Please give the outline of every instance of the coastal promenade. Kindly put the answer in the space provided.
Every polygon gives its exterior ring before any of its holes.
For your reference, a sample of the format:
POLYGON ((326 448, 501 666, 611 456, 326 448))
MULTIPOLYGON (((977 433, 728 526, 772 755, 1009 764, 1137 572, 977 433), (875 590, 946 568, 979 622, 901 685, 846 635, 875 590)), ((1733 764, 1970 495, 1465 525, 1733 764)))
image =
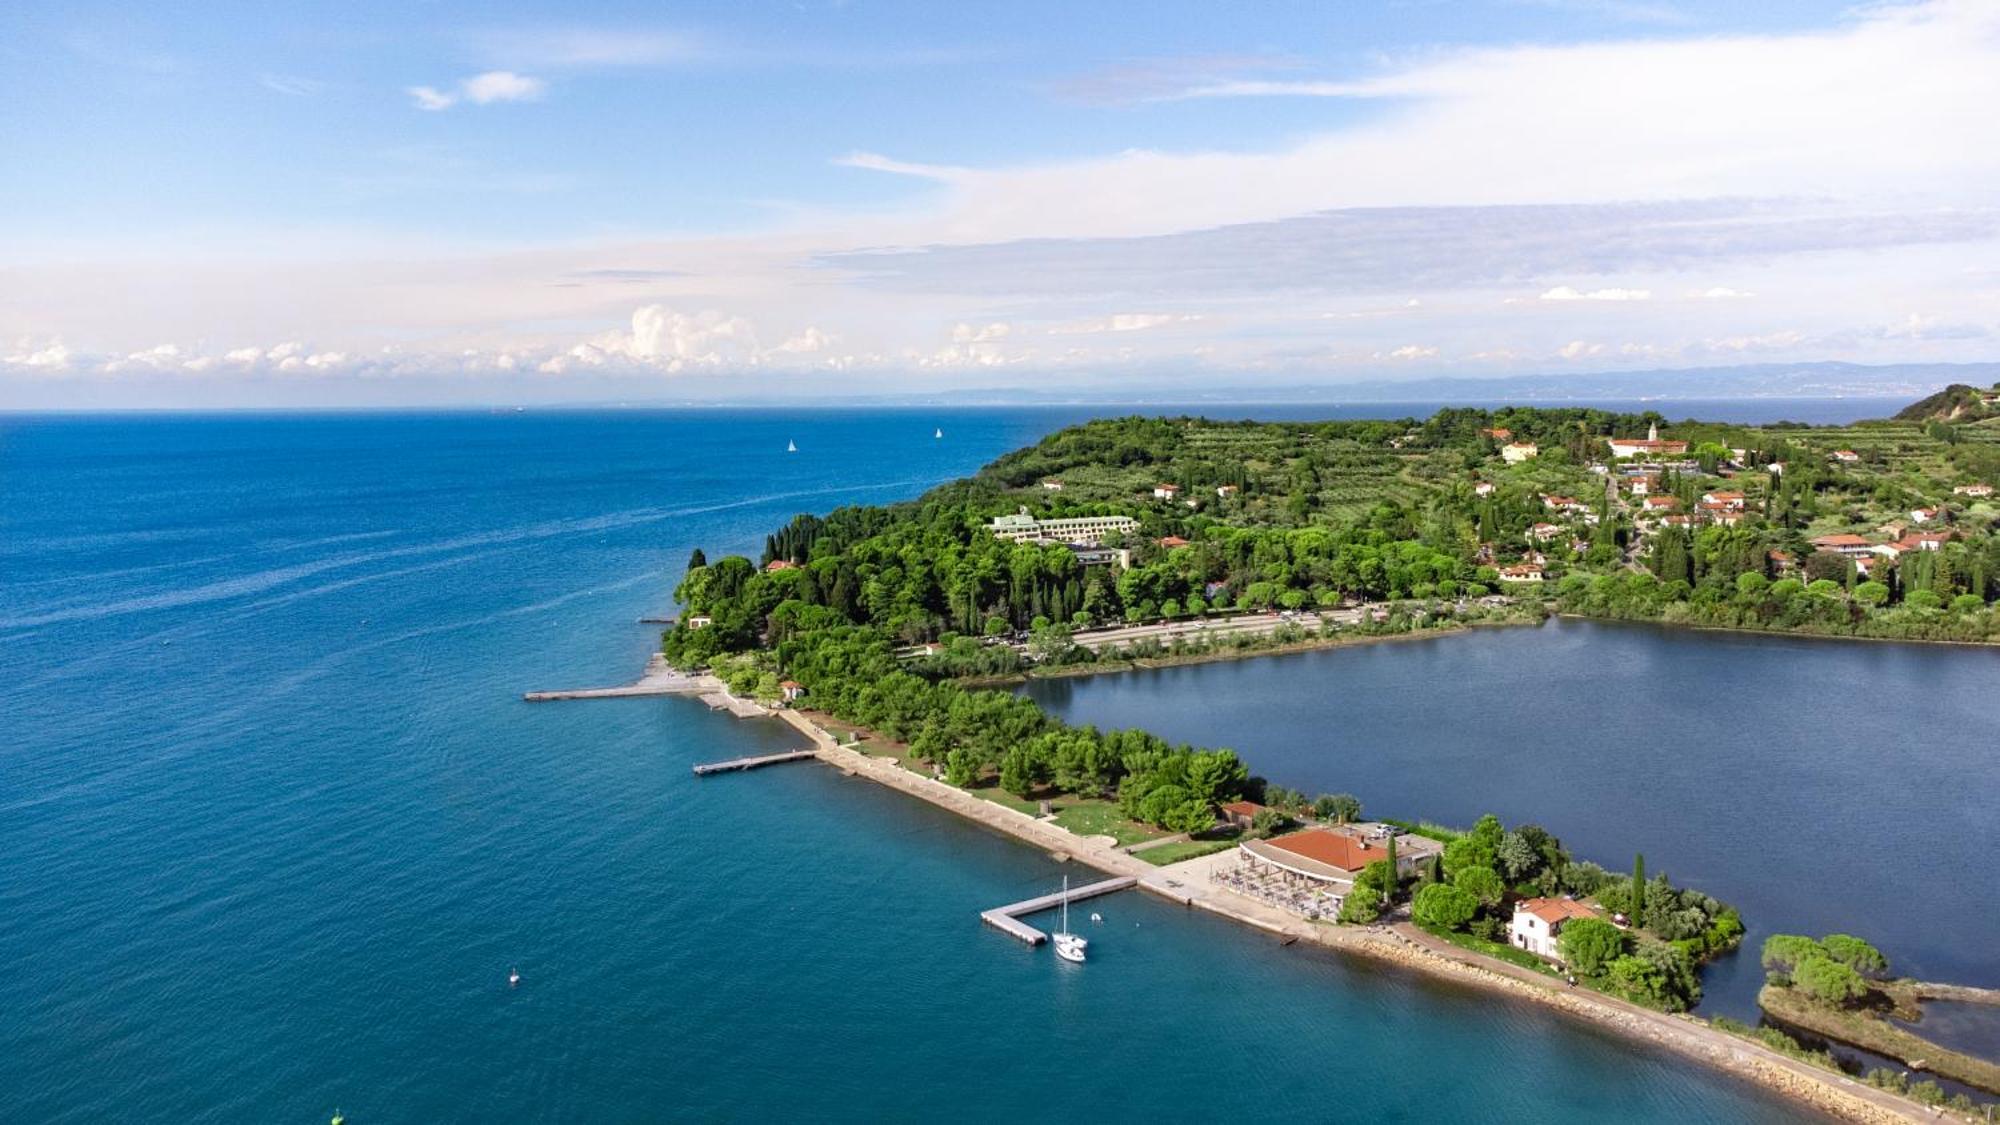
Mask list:
POLYGON ((777 716, 810 738, 822 761, 952 811, 1050 852, 1116 875, 1137 877, 1140 887, 1160 897, 1238 921, 1293 942, 1309 942, 1548 1006, 1614 1033, 1661 1047, 1752 1081, 1841 1119, 1864 1122, 1931 1122, 1937 1116, 1906 1099, 1774 1051, 1761 1044, 1717 1029, 1697 1018, 1654 1011, 1453 946, 1406 923, 1353 926, 1317 925, 1211 882, 1209 872, 1230 857, 1228 851, 1158 868, 1120 849, 1106 837, 1088 838, 903 768, 899 763, 841 746, 833 736, 796 710, 783 710, 777 716))

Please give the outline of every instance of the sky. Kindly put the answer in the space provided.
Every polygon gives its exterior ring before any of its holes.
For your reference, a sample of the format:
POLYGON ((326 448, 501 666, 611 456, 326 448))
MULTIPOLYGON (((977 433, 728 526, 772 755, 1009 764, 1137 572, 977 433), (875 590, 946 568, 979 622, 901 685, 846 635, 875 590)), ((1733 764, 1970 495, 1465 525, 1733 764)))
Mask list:
POLYGON ((1368 3, 792 3, 18 2, 0 10, 0 408, 661 400, 1174 386, 1221 390, 1431 377, 1594 372, 1828 360, 1881 364, 1989 361, 2000 351, 2000 0, 1867 4, 1621 0, 1380 0, 1368 3))

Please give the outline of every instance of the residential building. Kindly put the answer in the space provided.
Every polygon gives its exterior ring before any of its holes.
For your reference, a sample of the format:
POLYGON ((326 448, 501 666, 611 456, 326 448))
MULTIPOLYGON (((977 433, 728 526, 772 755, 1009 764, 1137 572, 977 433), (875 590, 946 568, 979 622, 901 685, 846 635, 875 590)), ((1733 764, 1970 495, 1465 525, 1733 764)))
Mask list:
POLYGON ((788 703, 795 702, 806 694, 806 689, 796 681, 787 679, 780 684, 782 700, 788 703))
POLYGON ((696 630, 710 626, 712 622, 712 617, 708 615, 693 615, 686 618, 682 624, 690 630, 696 630))
POLYGON ((1595 912, 1580 902, 1564 898, 1531 898, 1516 904, 1509 929, 1510 944, 1549 960, 1560 960, 1559 937, 1564 925, 1575 918, 1596 917, 1595 912))
POLYGON ((1525 443, 1511 443, 1502 447, 1501 452, 1504 461, 1511 463, 1520 463, 1535 458, 1539 452, 1538 446, 1530 441, 1525 443))
POLYGON ((1510 442, 1513 436, 1511 429, 1500 427, 1484 428, 1479 431, 1482 436, 1500 442, 1510 442))
POLYGON ((1474 486, 1475 495, 1484 497, 1492 494, 1496 491, 1497 487, 1493 482, 1487 481, 1479 481, 1474 486))
POLYGON ((1871 553, 1873 546, 1868 540, 1858 535, 1844 533, 1816 537, 1810 541, 1816 550, 1831 552, 1853 558, 1863 557, 1871 553))
POLYGON ((1180 491, 1179 486, 1169 483, 1156 484, 1152 491, 1153 498, 1157 499, 1174 500, 1180 491))
POLYGON ((1851 449, 1840 449, 1831 454, 1832 460, 1842 463, 1858 463, 1861 459, 1860 455, 1851 449))
POLYGON ((1526 563, 1499 568, 1499 580, 1504 583, 1524 583, 1541 582, 1545 578, 1543 569, 1539 564, 1526 563))
POLYGON ((1561 526, 1543 522, 1538 522, 1528 529, 1527 534, 1530 539, 1540 542, 1550 541, 1564 534, 1564 530, 1561 526))
POLYGON ((1218 498, 1226 499, 1235 496, 1239 491, 1238 486, 1231 484, 1225 484, 1216 487, 1215 492, 1218 498))
POLYGON ((1908 513, 1912 522, 1921 524, 1935 521, 1940 517, 1941 513, 1940 509, 1933 507, 1921 507, 1913 509, 1908 513))
POLYGON ((1738 510, 1742 510, 1746 508, 1747 501, 1744 493, 1736 491, 1713 491, 1702 494, 1702 503, 1706 505, 1719 505, 1738 510))
POLYGON ((775 559, 766 564, 764 568, 766 572, 777 572, 798 569, 800 565, 788 559, 775 559))
POLYGON ((1046 478, 1041 481, 1041 487, 1047 491, 1062 491, 1065 487, 1064 482, 1057 478, 1046 478))
POLYGON ((1163 548, 1172 549, 1189 545, 1190 541, 1178 536, 1169 535, 1157 540, 1157 545, 1163 548))
POLYGON ((1991 485, 1983 483, 1974 483, 1954 487, 1954 494, 1977 497, 1984 497, 1992 495, 1994 490, 1991 485))

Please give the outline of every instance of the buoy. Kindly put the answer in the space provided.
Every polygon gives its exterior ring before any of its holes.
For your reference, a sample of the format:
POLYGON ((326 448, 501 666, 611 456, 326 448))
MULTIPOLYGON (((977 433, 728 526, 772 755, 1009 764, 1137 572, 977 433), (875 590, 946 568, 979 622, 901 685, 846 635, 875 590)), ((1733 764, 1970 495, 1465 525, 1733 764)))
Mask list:
POLYGON ((508 979, 510 987, 517 987, 521 978, 518 969, 511 969, 508 979))

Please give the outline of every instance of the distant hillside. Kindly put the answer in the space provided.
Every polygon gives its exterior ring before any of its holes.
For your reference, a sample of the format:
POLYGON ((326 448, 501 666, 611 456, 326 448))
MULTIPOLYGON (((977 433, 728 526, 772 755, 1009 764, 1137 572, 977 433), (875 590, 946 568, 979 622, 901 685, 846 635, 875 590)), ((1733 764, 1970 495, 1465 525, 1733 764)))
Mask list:
POLYGON ((1984 390, 1965 384, 1951 384, 1942 390, 1917 401, 1894 415, 1896 421, 1912 421, 1973 422, 2000 415, 2000 383, 1993 389, 1984 390))

